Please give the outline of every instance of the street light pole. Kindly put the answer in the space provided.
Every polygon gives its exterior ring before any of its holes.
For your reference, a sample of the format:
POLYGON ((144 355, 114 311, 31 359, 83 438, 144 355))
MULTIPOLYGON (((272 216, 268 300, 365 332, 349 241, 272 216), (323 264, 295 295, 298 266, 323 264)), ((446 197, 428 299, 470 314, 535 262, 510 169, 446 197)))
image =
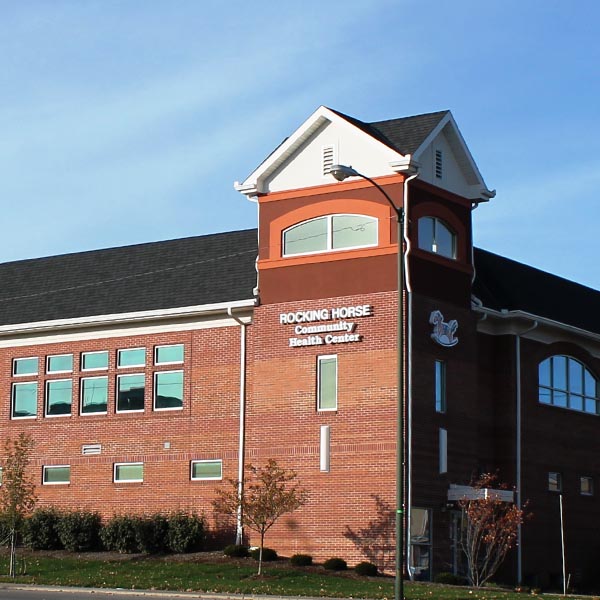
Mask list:
POLYGON ((397 410, 396 461, 396 511, 395 518, 396 540, 395 583, 395 600, 404 600, 404 522, 405 496, 404 483, 405 463, 404 440, 404 310, 403 306, 405 285, 404 266, 404 255, 403 240, 405 215, 403 206, 396 206, 388 194, 378 183, 349 166, 339 165, 333 165, 330 170, 331 175, 338 181, 342 181, 349 177, 359 177, 369 182, 381 192, 395 212, 397 219, 397 284, 398 288, 397 309, 397 410))

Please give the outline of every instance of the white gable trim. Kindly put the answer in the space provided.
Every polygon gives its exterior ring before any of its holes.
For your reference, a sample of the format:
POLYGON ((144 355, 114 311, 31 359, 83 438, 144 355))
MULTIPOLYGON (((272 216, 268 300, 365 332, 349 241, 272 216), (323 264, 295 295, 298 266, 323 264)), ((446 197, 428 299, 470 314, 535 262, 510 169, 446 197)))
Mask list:
POLYGON ((331 123, 343 128, 351 129, 363 135, 366 143, 373 144, 383 149, 390 157, 390 163, 397 161, 402 162, 405 157, 361 130, 344 118, 324 106, 320 106, 293 134, 289 137, 242 182, 234 182, 234 188, 241 193, 249 197, 268 192, 265 184, 274 173, 287 161, 310 139, 320 130, 331 123))

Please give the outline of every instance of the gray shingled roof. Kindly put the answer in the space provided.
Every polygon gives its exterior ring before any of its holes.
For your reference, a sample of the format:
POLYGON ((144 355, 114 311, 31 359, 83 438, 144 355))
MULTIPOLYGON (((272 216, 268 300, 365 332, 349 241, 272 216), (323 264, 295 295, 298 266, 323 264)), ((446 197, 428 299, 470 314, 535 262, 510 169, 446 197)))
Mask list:
POLYGON ((444 117, 450 112, 447 110, 389 120, 366 123, 337 111, 330 109, 365 132, 386 145, 404 155, 412 154, 416 151, 444 117))
POLYGON ((505 309, 510 311, 519 310, 595 333, 600 334, 600 292, 588 287, 481 249, 476 248, 474 253, 476 276, 473 292, 482 302, 485 307, 498 311, 505 309))
POLYGON ((0 264, 0 325, 190 306, 251 299, 256 282, 255 260, 257 255, 257 231, 247 230, 135 245, 0 264))

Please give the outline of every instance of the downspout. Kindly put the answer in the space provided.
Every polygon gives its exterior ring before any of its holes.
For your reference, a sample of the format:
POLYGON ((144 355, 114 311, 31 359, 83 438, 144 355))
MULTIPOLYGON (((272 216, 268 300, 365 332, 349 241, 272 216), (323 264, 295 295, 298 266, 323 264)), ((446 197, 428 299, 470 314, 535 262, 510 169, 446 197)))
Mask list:
MULTIPOLYGON (((245 410, 246 388, 246 331, 247 323, 243 322, 240 318, 234 315, 231 307, 227 307, 227 314, 240 325, 240 384, 239 407, 239 438, 238 461, 238 497, 241 499, 243 493, 245 440, 245 410)), ((241 502, 238 506, 236 521, 236 544, 240 546, 243 542, 243 524, 241 502)))
MULTIPOLYGON (((531 327, 516 335, 515 359, 516 363, 516 466, 516 504, 518 509, 522 509, 522 475, 521 468, 522 428, 522 402, 521 379, 521 336, 532 331, 537 328, 539 324, 536 319, 531 327)), ((517 531, 517 584, 522 585, 522 527, 519 523, 517 531)))
POLYGON ((403 194, 403 207, 405 215, 404 222, 403 240, 406 246, 406 250, 404 254, 405 268, 405 287, 407 294, 407 362, 406 394, 407 416, 406 423, 408 456, 407 467, 407 491, 405 495, 407 502, 407 523, 408 535, 406 535, 406 554, 407 558, 406 565, 407 571, 411 580, 415 576, 410 568, 411 558, 410 528, 412 504, 412 383, 412 291, 410 280, 410 273, 408 257, 411 249, 411 244, 408 233, 408 183, 419 176, 418 172, 405 179, 403 194))

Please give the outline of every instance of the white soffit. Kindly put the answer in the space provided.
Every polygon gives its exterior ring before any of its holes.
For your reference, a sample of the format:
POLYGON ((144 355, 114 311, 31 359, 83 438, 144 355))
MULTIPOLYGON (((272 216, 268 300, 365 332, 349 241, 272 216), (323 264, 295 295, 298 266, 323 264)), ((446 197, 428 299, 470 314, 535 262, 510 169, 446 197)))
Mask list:
MULTIPOLYGON (((288 138, 247 177, 242 183, 236 182, 234 188, 249 197, 275 190, 270 189, 270 182, 281 173, 284 168, 290 168, 290 164, 298 154, 304 151, 308 145, 330 127, 336 128, 332 136, 339 145, 339 139, 345 142, 343 149, 338 146, 336 155, 340 163, 347 164, 371 177, 395 174, 390 164, 404 160, 404 156, 366 133, 327 107, 321 106, 288 138)), ((307 187, 329 183, 335 183, 333 179, 323 178, 318 168, 319 162, 315 160, 315 168, 307 170, 304 165, 298 165, 299 172, 298 177, 285 178, 292 184, 281 189, 294 189, 298 187, 307 187), (294 180, 299 185, 293 185, 294 180)), ((322 143, 315 144, 320 155, 322 143)))
POLYGON ((440 134, 444 135, 465 178, 467 185, 477 188, 483 199, 489 200, 495 196, 495 190, 489 190, 457 125, 451 113, 452 112, 448 112, 431 132, 414 153, 414 159, 419 162, 421 156, 440 134))

